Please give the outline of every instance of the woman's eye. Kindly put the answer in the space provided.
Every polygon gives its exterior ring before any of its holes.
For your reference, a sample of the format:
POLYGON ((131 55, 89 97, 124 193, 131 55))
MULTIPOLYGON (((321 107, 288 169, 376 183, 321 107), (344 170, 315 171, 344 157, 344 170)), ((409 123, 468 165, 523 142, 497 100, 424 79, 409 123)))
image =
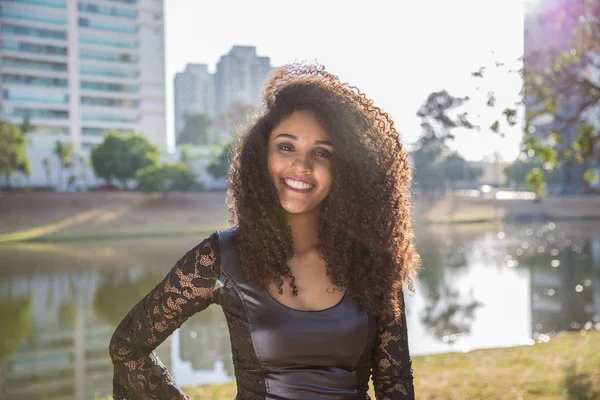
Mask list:
MULTIPOLYGON (((331 154, 329 151, 322 149, 321 150, 317 150, 313 153, 317 156, 321 158, 330 158, 331 154)), ((295 151, 294 147, 291 145, 285 144, 281 144, 277 146, 278 149, 283 151, 286 152, 291 152, 295 151)))

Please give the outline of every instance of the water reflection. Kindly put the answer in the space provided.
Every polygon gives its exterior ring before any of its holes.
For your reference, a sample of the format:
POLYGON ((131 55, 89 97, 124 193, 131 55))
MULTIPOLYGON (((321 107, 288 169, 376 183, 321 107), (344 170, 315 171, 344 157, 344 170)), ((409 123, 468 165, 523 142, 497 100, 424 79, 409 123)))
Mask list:
MULTIPOLYGON (((433 227, 417 231, 417 246, 424 264, 416 294, 406 294, 411 351, 414 355, 450 351, 463 351, 483 347, 511 346, 546 340, 548 335, 558 331, 600 328, 600 223, 557 223, 531 225, 476 225, 433 227)), ((202 238, 185 238, 63 244, 58 245, 32 244, 0 248, 0 399, 81 399, 111 392, 112 371, 107 346, 112 332, 125 313, 159 282, 175 261, 202 238)), ((190 319, 157 350, 158 356, 182 386, 232 380, 233 370, 227 326, 219 306, 212 306, 190 319)))

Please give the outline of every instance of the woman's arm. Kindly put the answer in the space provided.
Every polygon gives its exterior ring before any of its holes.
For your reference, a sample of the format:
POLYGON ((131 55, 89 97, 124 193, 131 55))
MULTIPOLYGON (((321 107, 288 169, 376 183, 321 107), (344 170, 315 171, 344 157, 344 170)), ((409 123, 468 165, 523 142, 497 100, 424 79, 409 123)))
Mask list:
POLYGON ((400 294, 402 316, 397 317, 391 312, 382 314, 377 318, 376 337, 374 345, 372 371, 376 400, 414 400, 415 396, 414 392, 412 364, 409 352, 405 310, 403 293, 401 289, 400 294))
POLYGON ((169 336, 177 328, 192 315, 208 307, 214 300, 212 290, 219 275, 219 268, 217 234, 215 233, 195 247, 183 256, 161 282, 134 307, 119 324, 111 339, 109 350, 114 367, 113 395, 115 400, 134 399, 188 399, 177 386, 169 373, 156 357, 153 350, 169 336))

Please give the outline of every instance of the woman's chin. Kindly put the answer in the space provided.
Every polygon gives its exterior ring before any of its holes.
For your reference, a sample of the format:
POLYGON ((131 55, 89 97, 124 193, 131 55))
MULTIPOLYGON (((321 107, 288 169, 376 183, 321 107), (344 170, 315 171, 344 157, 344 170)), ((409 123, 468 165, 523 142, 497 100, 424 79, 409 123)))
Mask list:
POLYGON ((305 207, 289 207, 283 206, 283 208, 287 213, 292 214, 299 214, 307 212, 309 210, 305 207))
POLYGON ((310 207, 309 205, 301 204, 296 204, 282 203, 282 207, 287 213, 294 214, 300 214, 304 213, 309 212, 315 208, 316 207, 310 207))

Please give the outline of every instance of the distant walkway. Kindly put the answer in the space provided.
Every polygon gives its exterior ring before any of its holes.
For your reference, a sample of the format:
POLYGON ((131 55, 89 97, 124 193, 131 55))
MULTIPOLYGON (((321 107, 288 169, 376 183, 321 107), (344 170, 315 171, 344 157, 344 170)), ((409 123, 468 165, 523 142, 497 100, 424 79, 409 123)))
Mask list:
MULTIPOLYGON (((134 192, 90 193, 41 193, 23 192, 19 193, 0 193, 0 243, 12 243, 22 241, 90 239, 102 237, 106 238, 181 235, 192 232, 207 231, 226 228, 229 214, 225 204, 226 192, 186 193, 172 193, 167 196, 134 192)), ((549 197, 538 203, 526 199, 507 200, 459 195, 437 196, 418 194, 413 197, 415 224, 459 224, 480 222, 548 220, 600 220, 600 196, 583 196, 549 197)))

